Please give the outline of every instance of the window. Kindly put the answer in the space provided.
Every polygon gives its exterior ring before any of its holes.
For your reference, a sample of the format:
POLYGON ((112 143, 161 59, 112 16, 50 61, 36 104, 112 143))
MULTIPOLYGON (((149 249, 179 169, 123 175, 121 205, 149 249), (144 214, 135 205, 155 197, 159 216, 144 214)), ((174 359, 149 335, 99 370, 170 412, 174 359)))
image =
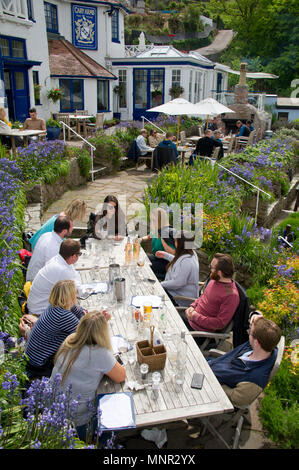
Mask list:
POLYGON ((180 87, 181 85, 181 71, 179 70, 172 70, 172 87, 180 87))
POLYGON ((97 80, 97 110, 100 111, 108 111, 109 109, 109 81, 105 80, 97 80))
POLYGON ((192 88, 193 76, 193 72, 191 69, 190 73, 189 84, 189 102, 192 102, 192 88))
POLYGON ((27 0, 27 4, 28 18, 30 20, 34 20, 33 12, 32 1, 33 0, 27 0))
POLYGON ((127 106, 126 93, 127 95, 127 71, 125 70, 119 70, 119 84, 120 90, 118 100, 119 98, 119 107, 122 108, 126 108, 127 106))
POLYGON ((278 112, 278 120, 287 121, 288 121, 288 117, 289 113, 287 112, 278 112))
POLYGON ((195 74, 194 93, 194 103, 195 103, 199 102, 201 98, 202 84, 202 73, 200 72, 196 72, 195 74))
POLYGON ((35 105, 40 105, 40 91, 39 76, 39 72, 37 71, 33 71, 33 77, 34 91, 34 95, 35 105))
POLYGON ((115 9, 113 12, 111 19, 112 41, 115 42, 119 42, 119 10, 115 9))
POLYGON ((46 27, 48 32, 58 33, 58 23, 57 6, 53 4, 46 2, 44 2, 44 9, 45 13, 46 27))
POLYGON ((0 39, 1 53, 3 57, 26 58, 25 40, 21 39, 17 39, 9 37, 5 37, 4 36, 0 37, 0 39))
POLYGON ((63 97, 60 101, 60 108, 62 112, 71 112, 77 109, 84 109, 84 95, 83 80, 77 79, 60 79, 60 87, 63 92, 63 97))

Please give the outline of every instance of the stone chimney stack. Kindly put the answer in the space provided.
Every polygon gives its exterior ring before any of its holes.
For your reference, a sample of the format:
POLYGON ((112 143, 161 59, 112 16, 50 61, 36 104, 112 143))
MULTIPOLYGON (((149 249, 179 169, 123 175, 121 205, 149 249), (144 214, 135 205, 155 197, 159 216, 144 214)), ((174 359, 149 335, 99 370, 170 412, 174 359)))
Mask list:
POLYGON ((237 104, 247 104, 248 102, 248 86, 246 83, 246 70, 247 64, 245 63, 241 63, 240 66, 240 76, 238 85, 235 86, 234 95, 234 103, 237 104))

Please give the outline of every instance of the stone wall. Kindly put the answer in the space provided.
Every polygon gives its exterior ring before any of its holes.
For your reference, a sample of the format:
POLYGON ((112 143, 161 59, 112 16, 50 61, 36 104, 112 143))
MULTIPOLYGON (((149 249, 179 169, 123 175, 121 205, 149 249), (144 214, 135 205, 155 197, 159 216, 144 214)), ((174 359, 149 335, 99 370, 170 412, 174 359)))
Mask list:
POLYGON ((74 158, 70 162, 70 170, 69 174, 65 177, 60 177, 56 180, 54 184, 50 184, 42 183, 36 185, 31 189, 26 192, 27 202, 29 204, 41 203, 41 213, 43 213, 50 205, 64 194, 68 190, 77 187, 86 183, 86 178, 81 175, 77 160, 78 159, 74 158))

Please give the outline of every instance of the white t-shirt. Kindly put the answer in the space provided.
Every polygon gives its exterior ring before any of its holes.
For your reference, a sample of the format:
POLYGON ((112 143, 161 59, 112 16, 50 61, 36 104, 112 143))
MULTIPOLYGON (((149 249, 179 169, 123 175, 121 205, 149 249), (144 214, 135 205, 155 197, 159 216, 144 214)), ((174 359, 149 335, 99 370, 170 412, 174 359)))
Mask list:
MULTIPOLYGON (((89 400, 96 406, 97 390, 103 375, 109 373, 115 365, 116 360, 112 353, 106 349, 98 346, 84 346, 74 363, 61 388, 65 391, 69 384, 72 384, 72 399, 76 399, 80 394, 79 406, 74 417, 74 422, 76 426, 82 425, 86 424, 91 417, 88 409, 87 402, 89 400)), ((62 375, 68 360, 67 356, 61 369, 60 368, 63 358, 62 354, 58 359, 52 371, 51 380, 54 379, 57 373, 62 375)))
POLYGON ((36 244, 31 258, 28 267, 26 275, 26 281, 33 281, 39 270, 52 258, 59 253, 60 246, 62 242, 62 239, 56 232, 52 231, 43 234, 38 240, 36 244))
POLYGON ((140 150, 142 155, 145 155, 147 152, 152 150, 152 148, 147 145, 145 139, 143 135, 139 135, 136 139, 136 142, 140 150))
POLYGON ((41 315, 49 304, 48 299, 53 286, 59 281, 64 280, 74 280, 79 293, 81 293, 81 279, 79 273, 76 272, 73 265, 69 265, 59 253, 47 262, 45 266, 39 270, 33 281, 28 297, 27 306, 30 314, 41 315))

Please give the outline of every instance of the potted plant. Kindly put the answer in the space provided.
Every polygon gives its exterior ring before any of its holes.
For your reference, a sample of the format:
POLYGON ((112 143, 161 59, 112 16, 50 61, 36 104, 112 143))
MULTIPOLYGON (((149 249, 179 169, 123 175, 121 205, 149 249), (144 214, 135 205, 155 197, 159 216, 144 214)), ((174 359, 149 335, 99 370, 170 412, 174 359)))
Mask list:
POLYGON ((180 86, 176 85, 177 86, 173 86, 169 89, 169 93, 172 99, 178 98, 184 91, 184 88, 180 86))
POLYGON ((40 101, 40 95, 41 85, 37 84, 34 84, 34 98, 36 103, 40 101))
POLYGON ((50 140, 54 140, 59 138, 60 132, 62 126, 61 125, 58 121, 53 119, 54 118, 50 118, 46 121, 47 135, 47 139, 50 140))
POLYGON ((61 89, 57 88, 51 88, 47 93, 47 98, 55 103, 63 97, 63 93, 61 89))

